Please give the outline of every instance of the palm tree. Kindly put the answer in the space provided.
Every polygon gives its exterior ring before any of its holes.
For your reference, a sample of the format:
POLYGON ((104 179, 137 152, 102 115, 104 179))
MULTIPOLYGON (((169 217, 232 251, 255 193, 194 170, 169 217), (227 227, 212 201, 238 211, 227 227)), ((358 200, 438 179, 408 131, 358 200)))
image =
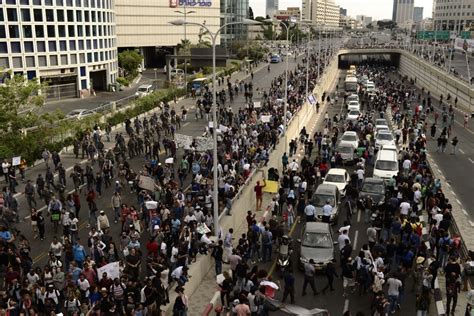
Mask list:
POLYGON ((178 54, 181 55, 189 54, 189 52, 191 47, 191 43, 189 39, 182 39, 180 43, 177 46, 178 54))
POLYGON ((209 31, 201 27, 198 36, 198 47, 202 47, 207 48, 212 46, 211 42, 212 40, 211 35, 210 37, 209 31))

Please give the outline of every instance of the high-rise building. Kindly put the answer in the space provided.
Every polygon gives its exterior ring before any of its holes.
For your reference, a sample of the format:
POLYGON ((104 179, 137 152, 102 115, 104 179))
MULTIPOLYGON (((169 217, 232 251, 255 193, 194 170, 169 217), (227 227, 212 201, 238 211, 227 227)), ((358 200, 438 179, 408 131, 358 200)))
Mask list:
POLYGON ((340 23, 340 7, 334 3, 334 0, 303 0, 302 9, 302 14, 303 20, 310 20, 314 23, 328 27, 338 28, 340 23))
POLYGON ((433 12, 434 28, 437 30, 446 30, 459 31, 457 32, 468 30, 474 22, 474 2, 471 0, 446 0, 440 1, 438 0, 434 5, 434 14, 433 12))
POLYGON ((341 7, 340 10, 340 15, 343 16, 347 16, 347 9, 345 9, 341 7))
MULTIPOLYGON (((248 18, 249 0, 220 0, 221 20, 221 26, 228 23, 233 22, 241 22, 245 19, 248 18)), ((233 41, 247 40, 247 26, 242 24, 228 25, 221 33, 221 43, 223 46, 228 48, 233 41)))
POLYGON ((91 0, 61 1, 38 0, 34 1, 0 1, 0 69, 10 70, 15 74, 26 75, 29 79, 38 78, 42 81, 49 81, 46 97, 54 97, 60 94, 63 98, 72 97, 78 97, 81 92, 92 88, 96 90, 107 90, 110 83, 115 83, 118 71, 117 54, 116 18, 115 14, 114 1, 110 0, 101 1, 91 0))
POLYGON ((266 16, 269 16, 267 17, 272 18, 277 10, 279 9, 279 0, 266 0, 266 16))
POLYGON ((406 28, 410 28, 413 22, 414 0, 394 0, 393 8, 394 10, 392 15, 392 19, 401 27, 406 28))
POLYGON ((370 17, 363 15, 357 15, 356 18, 356 20, 360 22, 361 25, 365 27, 372 23, 372 17, 370 17))
POLYGON ((413 19, 414 23, 415 23, 419 22, 423 20, 423 12, 424 8, 422 7, 414 7, 413 15, 413 19))

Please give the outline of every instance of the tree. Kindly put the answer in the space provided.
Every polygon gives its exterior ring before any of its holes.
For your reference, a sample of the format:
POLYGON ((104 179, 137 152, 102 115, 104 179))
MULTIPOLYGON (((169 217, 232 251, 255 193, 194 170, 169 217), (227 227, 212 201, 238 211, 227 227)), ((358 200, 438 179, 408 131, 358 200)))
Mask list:
POLYGON ((249 7, 248 14, 248 18, 253 20, 254 19, 254 15, 252 7, 249 7))
POLYGON ((180 43, 177 46, 178 54, 181 55, 185 55, 190 54, 190 51, 191 43, 189 39, 182 39, 180 43))
POLYGON ((124 68, 125 76, 128 80, 133 79, 138 75, 138 68, 142 62, 143 58, 143 56, 136 51, 134 50, 127 50, 120 53, 119 52, 118 59, 119 65, 123 70, 124 68))
POLYGON ((391 30, 397 27, 397 23, 394 21, 377 21, 377 25, 379 29, 389 29, 391 30))

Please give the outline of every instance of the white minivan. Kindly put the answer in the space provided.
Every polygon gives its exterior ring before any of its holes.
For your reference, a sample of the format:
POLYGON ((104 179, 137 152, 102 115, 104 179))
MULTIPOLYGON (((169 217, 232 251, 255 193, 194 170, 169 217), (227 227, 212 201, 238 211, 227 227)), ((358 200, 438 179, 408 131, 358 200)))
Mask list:
POLYGON ((390 179, 398 174, 399 170, 399 166, 397 158, 397 153, 392 150, 388 150, 380 149, 377 154, 373 172, 373 177, 380 178, 386 180, 390 179))
POLYGON ((136 93, 135 94, 138 98, 143 97, 148 95, 152 93, 153 91, 153 86, 151 85, 140 85, 138 88, 136 93))

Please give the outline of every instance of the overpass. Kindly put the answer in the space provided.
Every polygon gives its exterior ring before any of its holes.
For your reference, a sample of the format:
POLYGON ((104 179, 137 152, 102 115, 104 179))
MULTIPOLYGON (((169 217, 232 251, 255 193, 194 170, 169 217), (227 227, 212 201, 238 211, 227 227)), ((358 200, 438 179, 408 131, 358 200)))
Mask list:
POLYGON ((458 97, 458 107, 462 108, 467 112, 474 114, 474 86, 450 74, 426 60, 403 49, 392 47, 383 48, 379 47, 376 48, 343 48, 338 51, 338 63, 340 68, 345 68, 348 61, 352 60, 357 64, 357 60, 361 61, 365 58, 377 58, 390 59, 399 69, 400 74, 414 81, 415 85, 428 91, 438 99, 442 93, 446 97, 448 93, 458 97))

